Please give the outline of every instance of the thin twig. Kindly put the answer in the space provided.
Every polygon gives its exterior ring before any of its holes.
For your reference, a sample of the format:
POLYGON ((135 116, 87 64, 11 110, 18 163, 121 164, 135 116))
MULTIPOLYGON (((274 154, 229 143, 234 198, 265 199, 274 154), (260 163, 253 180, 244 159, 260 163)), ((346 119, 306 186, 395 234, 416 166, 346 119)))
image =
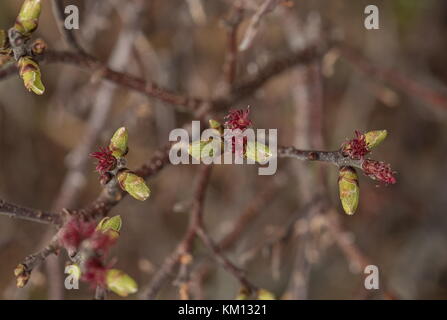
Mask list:
POLYGON ((229 18, 224 21, 224 25, 227 31, 227 44, 225 60, 224 67, 224 72, 226 83, 230 88, 234 83, 236 78, 237 72, 237 61, 238 55, 237 40, 237 36, 240 24, 242 21, 244 9, 240 2, 236 2, 233 6, 232 11, 229 18))
POLYGON ((0 199, 0 215, 6 215, 12 218, 16 218, 36 222, 48 224, 52 224, 58 226, 62 224, 63 220, 61 214, 55 213, 23 207, 13 204, 12 204, 0 199))
POLYGON ((239 46, 239 51, 244 51, 248 49, 251 45, 256 36, 259 31, 259 27, 262 19, 267 13, 271 11, 279 4, 280 0, 265 0, 259 7, 251 19, 249 25, 241 42, 239 46))
POLYGON ((289 70, 298 65, 306 65, 320 56, 320 50, 313 46, 307 48, 289 52, 279 55, 270 61, 265 65, 260 67, 258 72, 252 75, 247 76, 235 82, 230 93, 224 96, 212 100, 210 104, 216 110, 226 110, 241 100, 250 96, 265 84, 266 82, 287 70, 289 70))
MULTIPOLYGON (((262 213, 275 194, 281 183, 277 182, 273 182, 275 183, 269 184, 252 199, 234 223, 231 229, 218 243, 219 248, 223 253, 233 247, 255 219, 262 213)), ((202 297, 202 284, 209 274, 211 270, 208 259, 209 257, 205 257, 207 258, 196 264, 191 272, 191 285, 194 290, 195 297, 202 297)))
MULTIPOLYGON (((326 212, 325 217, 327 220, 327 228, 331 233, 335 240, 338 246, 347 259, 351 267, 359 271, 363 271, 366 266, 373 264, 369 258, 362 251, 348 235, 341 225, 338 213, 335 209, 331 209, 326 212)), ((386 281, 381 281, 381 290, 385 298, 392 300, 397 299, 397 295, 386 285, 386 281)))
POLYGON ((35 268, 43 263, 50 254, 57 253, 60 247, 58 237, 54 236, 50 242, 45 248, 38 252, 34 254, 27 256, 22 263, 18 265, 14 271, 16 278, 18 287, 21 288, 27 283, 31 275, 31 273, 35 268))
POLYGON ((149 284, 145 290, 143 290, 140 296, 143 299, 151 300, 155 298, 165 281, 172 273, 175 268, 178 264, 180 259, 183 254, 190 252, 191 247, 196 236, 197 229, 202 218, 203 212, 203 203, 206 189, 211 172, 211 166, 204 165, 203 164, 199 173, 199 178, 196 189, 193 207, 189 220, 189 226, 183 238, 172 254, 168 256, 151 280, 149 284))
POLYGON ((301 150, 294 147, 278 147, 277 154, 279 158, 293 158, 304 161, 319 161, 331 163, 338 166, 351 166, 356 167, 362 169, 362 160, 351 159, 351 158, 344 155, 340 150, 334 151, 327 151, 305 150, 301 150))
POLYGON ((197 231, 198 236, 200 237, 207 248, 212 252, 212 256, 217 262, 223 266, 225 270, 226 270, 236 278, 245 289, 247 289, 247 294, 250 295, 254 294, 258 289, 258 287, 251 283, 246 277, 245 272, 234 264, 224 255, 222 253, 219 247, 214 242, 202 226, 197 231))
POLYGON ((385 68, 375 64, 354 49, 342 43, 339 48, 342 57, 346 59, 350 63, 359 71, 363 73, 368 77, 371 77, 387 84, 401 91, 410 96, 424 101, 428 104, 439 108, 444 112, 447 108, 447 93, 434 90, 422 83, 413 80, 413 77, 406 75, 395 69, 389 68, 385 68))

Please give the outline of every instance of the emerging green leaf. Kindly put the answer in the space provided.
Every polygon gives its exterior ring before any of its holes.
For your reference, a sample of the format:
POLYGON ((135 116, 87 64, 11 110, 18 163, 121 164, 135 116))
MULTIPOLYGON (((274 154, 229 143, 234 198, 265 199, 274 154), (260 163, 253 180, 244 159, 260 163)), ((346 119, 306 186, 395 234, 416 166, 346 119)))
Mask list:
POLYGON ((143 178, 140 177, 134 173, 130 171, 126 170, 127 171, 122 171, 118 173, 118 180, 120 185, 123 190, 128 192, 131 196, 138 200, 143 201, 147 199, 150 195, 150 189, 146 184, 143 178))
POLYGON ((23 79, 24 85, 28 90, 33 92, 38 95, 43 95, 45 88, 41 80, 41 75, 40 68, 37 62, 35 62, 29 55, 24 57, 20 58, 18 64, 20 77, 23 79))

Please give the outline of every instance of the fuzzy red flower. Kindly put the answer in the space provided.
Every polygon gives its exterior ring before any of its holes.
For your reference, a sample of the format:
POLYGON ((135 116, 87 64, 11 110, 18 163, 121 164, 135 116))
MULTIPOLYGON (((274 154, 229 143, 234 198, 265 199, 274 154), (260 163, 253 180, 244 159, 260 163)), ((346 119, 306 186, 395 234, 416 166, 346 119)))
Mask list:
POLYGON ((96 226, 94 222, 85 222, 81 220, 74 218, 68 222, 61 230, 59 236, 59 241, 62 246, 69 250, 76 250, 80 246, 81 242, 91 237, 95 232, 95 228, 96 226))
POLYGON ((93 257, 85 262, 85 273, 84 271, 81 279, 91 284, 92 288, 99 286, 104 288, 106 284, 106 274, 109 268, 109 267, 105 266, 101 260, 97 257, 93 257))
POLYGON ((224 124, 225 128, 232 130, 233 135, 228 136, 224 136, 225 140, 232 145, 232 152, 235 153, 236 151, 236 145, 242 144, 242 148, 240 156, 245 153, 246 146, 247 142, 247 137, 243 136, 242 133, 253 124, 249 118, 250 111, 249 107, 245 110, 231 110, 228 115, 224 118, 226 121, 224 124))
POLYGON ((369 150, 366 141, 365 135, 360 132, 356 130, 355 135, 356 137, 346 142, 342 145, 342 152, 345 156, 349 156, 352 159, 357 159, 355 160, 363 159, 365 155, 369 153, 369 150))
POLYGON ((100 151, 96 152, 90 154, 90 156, 97 159, 98 161, 96 168, 96 172, 97 171, 102 175, 103 175, 107 172, 113 170, 116 166, 117 162, 116 158, 112 155, 112 151, 108 148, 100 148, 100 151))
POLYGON ((249 106, 246 110, 233 110, 229 111, 229 114, 224 118, 226 121, 223 125, 228 129, 239 129, 243 131, 249 127, 252 123, 249 118, 250 108, 249 110, 249 106))
POLYGON ((371 178, 382 182, 386 184, 395 184, 397 180, 396 179, 390 165, 381 161, 371 160, 367 159, 362 162, 362 168, 365 174, 371 178))

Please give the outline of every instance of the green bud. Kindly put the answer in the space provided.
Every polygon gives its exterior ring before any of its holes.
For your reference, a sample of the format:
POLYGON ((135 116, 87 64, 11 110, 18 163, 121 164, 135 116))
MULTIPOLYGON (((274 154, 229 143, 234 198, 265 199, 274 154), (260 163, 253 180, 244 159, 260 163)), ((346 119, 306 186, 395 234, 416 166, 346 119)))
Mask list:
POLYGON ((18 16, 15 23, 14 28, 24 36, 29 36, 37 29, 38 25, 38 21, 41 11, 41 0, 25 0, 22 6, 18 16))
POLYGON ((20 77, 23 79, 24 85, 28 90, 33 92, 38 95, 43 95, 45 88, 41 80, 41 75, 40 68, 37 62, 35 62, 30 56, 21 57, 18 63, 20 77))
POLYGON ((221 134, 223 134, 223 127, 221 123, 215 120, 211 119, 209 121, 209 125, 211 129, 216 129, 221 134))
POLYGON ((110 217, 106 217, 101 220, 98 224, 96 230, 101 231, 113 230, 119 232, 121 228, 122 224, 122 220, 119 214, 118 216, 110 217))
POLYGON ((373 131, 370 131, 364 134, 368 150, 370 150, 378 146, 387 136, 387 130, 377 130, 373 131))
POLYGON ((120 127, 114 134, 110 141, 109 148, 112 152, 112 155, 116 158, 120 158, 127 154, 128 148, 128 132, 126 128, 124 127, 120 127))
POLYGON ((261 143, 257 142, 253 142, 249 141, 251 142, 247 142, 245 155, 248 159, 256 161, 260 163, 264 163, 268 161, 272 156, 272 154, 267 146, 261 143))
POLYGON ((136 293, 138 290, 138 286, 135 280, 131 278, 131 277, 120 270, 112 269, 106 272, 106 283, 109 290, 117 294, 122 297, 126 297, 130 294, 136 293))
POLYGON ((114 238, 118 238, 119 236, 119 232, 121 228, 122 222, 121 218, 118 214, 117 216, 111 217, 106 217, 102 219, 99 223, 96 228, 96 230, 101 231, 108 234, 112 237, 114 238))
POLYGON ((122 171, 118 173, 118 180, 120 185, 122 189, 126 191, 133 197, 138 200, 143 201, 147 199, 150 195, 150 190, 146 184, 143 178, 142 178, 130 171, 122 171))
POLYGON ((257 299, 260 300, 276 300, 274 294, 269 291, 265 289, 259 289, 257 292, 257 299))
POLYGON ((339 187, 339 194, 342 206, 346 214, 350 215, 354 214, 357 208, 359 200, 359 186, 358 177, 354 168, 345 166, 340 168, 339 173, 339 177, 338 181, 339 187))

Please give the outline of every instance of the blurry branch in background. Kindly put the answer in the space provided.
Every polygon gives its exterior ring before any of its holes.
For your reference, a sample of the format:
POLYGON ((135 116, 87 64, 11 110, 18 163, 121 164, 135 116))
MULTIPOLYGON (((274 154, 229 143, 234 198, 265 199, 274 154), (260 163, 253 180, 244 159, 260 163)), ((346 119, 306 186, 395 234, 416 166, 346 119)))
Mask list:
POLYGON ((202 219, 204 200, 206 189, 211 173, 212 166, 201 165, 199 169, 199 174, 197 183, 194 194, 193 207, 190 214, 188 228, 183 238, 177 246, 173 253, 166 258, 161 266, 157 271, 146 288, 141 293, 140 298, 150 300, 155 299, 157 294, 164 284, 168 277, 170 277, 176 267, 182 258, 184 263, 188 263, 187 258, 190 254, 191 249, 196 236, 198 225, 202 219))
POLYGON ((429 106, 433 106, 438 108, 443 112, 447 111, 447 90, 437 91, 422 83, 414 80, 414 76, 406 75, 395 69, 389 68, 385 68, 374 63, 364 56, 361 53, 345 44, 339 44, 338 49, 342 57, 359 71, 363 73, 366 77, 370 77, 376 80, 384 83, 418 100, 423 101, 429 106))
POLYGON ((231 86, 233 85, 236 78, 237 72, 237 61, 238 50, 237 46, 238 34, 239 27, 243 19, 244 9, 242 5, 239 1, 236 1, 232 7, 229 17, 222 22, 226 30, 227 45, 225 58, 224 69, 224 74, 228 90, 231 90, 231 86))
POLYGON ((255 13, 252 17, 239 46, 239 51, 244 51, 248 49, 252 44, 259 30, 260 24, 263 17, 268 13, 274 10, 274 8, 283 0, 264 0, 258 8, 255 13))
POLYGON ((193 206, 191 211, 188 228, 183 238, 174 251, 164 262, 158 270, 147 287, 141 294, 141 298, 146 299, 154 299, 164 283, 173 272, 176 266, 180 264, 180 276, 177 281, 180 286, 180 291, 181 297, 189 297, 190 284, 189 275, 189 270, 185 270, 191 262, 192 257, 191 252, 194 240, 198 236, 209 250, 212 257, 240 282, 243 287, 247 289, 250 293, 254 293, 257 289, 245 276, 244 272, 233 264, 230 260, 223 255, 220 249, 209 236, 205 229, 203 222, 203 211, 205 195, 211 174, 212 166, 202 165, 199 170, 199 175, 198 180, 194 194, 193 206))
POLYGON ((202 0, 186 0, 191 16, 193 19, 195 24, 202 26, 203 25, 207 22, 207 19, 205 11, 202 0))
MULTIPOLYGON (((260 68, 259 72, 254 75, 243 78, 239 81, 236 81, 233 89, 229 95, 225 97, 221 97, 211 101, 201 98, 184 95, 162 87, 153 82, 144 80, 124 72, 120 72, 110 69, 99 61, 93 58, 66 51, 47 51, 41 58, 42 62, 47 63, 63 63, 70 64, 85 70, 102 78, 111 81, 120 86, 131 89, 159 100, 178 107, 182 111, 188 111, 192 113, 197 113, 204 104, 210 104, 212 108, 222 111, 226 110, 237 102, 251 95, 269 80, 283 72, 292 68, 299 64, 306 64, 313 60, 319 55, 316 49, 312 47, 282 55, 260 68)), ((0 80, 5 79, 14 74, 16 66, 9 66, 0 70, 0 80)))
POLYGON ((237 103, 253 94, 266 83, 270 80, 284 72, 292 69, 298 65, 306 65, 313 61, 323 54, 324 52, 313 46, 299 50, 291 51, 279 55, 271 60, 263 66, 259 67, 259 69, 255 74, 246 76, 236 80, 229 94, 215 99, 210 104, 217 110, 226 110, 237 103))
MULTIPOLYGON (((361 272, 369 265, 374 265, 371 261, 354 242, 348 232, 342 227, 339 216, 336 209, 332 208, 325 213, 325 217, 327 221, 326 226, 334 239, 337 245, 345 256, 351 268, 352 268, 357 272, 361 272)), ((380 289, 384 297, 389 300, 399 299, 398 298, 397 294, 387 287, 387 282, 382 280, 380 289)), ((385 278, 382 274, 381 278, 385 278)))
MULTIPOLYGON (((279 179, 275 179, 272 183, 267 185, 258 193, 252 198, 245 209, 237 218, 232 225, 231 229, 224 235, 217 245, 221 252, 225 252, 231 249, 240 239, 244 233, 250 226, 252 222, 256 220, 261 213, 265 212, 265 208, 274 197, 284 182, 279 179)), ((209 263, 209 257, 208 257, 194 265, 191 271, 190 282, 191 290, 193 291, 195 299, 203 299, 202 286, 211 271, 211 267, 209 263)))

